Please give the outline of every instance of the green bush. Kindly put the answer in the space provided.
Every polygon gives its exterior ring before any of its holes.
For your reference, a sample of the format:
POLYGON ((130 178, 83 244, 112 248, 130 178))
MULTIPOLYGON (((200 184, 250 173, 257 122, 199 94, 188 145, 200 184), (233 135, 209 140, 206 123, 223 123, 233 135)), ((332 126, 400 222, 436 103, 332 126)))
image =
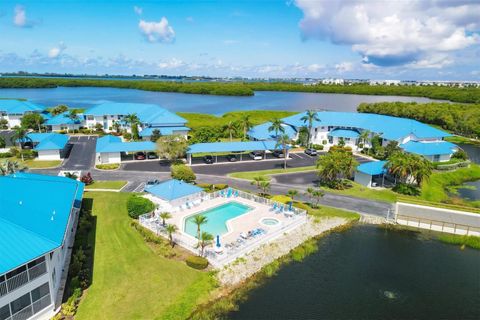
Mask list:
POLYGON ((191 256, 186 259, 186 264, 192 268, 196 269, 201 270, 205 269, 208 265, 208 260, 202 257, 198 256, 191 256))
POLYGON ((211 192, 225 189, 229 186, 226 184, 212 184, 200 183, 196 185, 204 189, 204 191, 209 192, 211 192))
POLYGON ((3 152, 5 153, 0 153, 0 158, 9 158, 13 156, 14 155, 10 152, 3 152))
POLYGON ((32 150, 22 150, 21 152, 17 153, 16 157, 20 159, 22 156, 23 154, 24 159, 33 159, 39 154, 36 151, 32 150))
POLYGON ((409 184, 402 183, 398 183, 395 187, 392 188, 393 191, 401 194, 413 196, 417 196, 420 195, 420 191, 416 186, 409 184))
POLYGON ((468 155, 467 154, 464 150, 460 149, 454 153, 451 157, 453 159, 466 160, 468 159, 468 155))
POLYGON ((322 150, 324 149, 324 145, 320 144, 314 144, 313 143, 312 148, 318 150, 322 150))
POLYGON ((182 180, 188 182, 192 182, 196 180, 196 176, 191 167, 187 166, 183 164, 176 164, 171 166, 171 174, 172 178, 179 180, 182 180))
POLYGON ((132 138, 132 134, 127 132, 123 133, 123 138, 126 140, 131 140, 132 138))
POLYGON ((153 202, 148 199, 136 195, 132 195, 128 198, 127 203, 127 210, 130 217, 136 219, 141 215, 147 213, 151 212, 155 209, 155 205, 153 202))
POLYGON ((96 165, 97 170, 98 169, 105 170, 115 170, 119 168, 120 166, 120 164, 118 163, 111 163, 109 164, 100 164, 96 165))

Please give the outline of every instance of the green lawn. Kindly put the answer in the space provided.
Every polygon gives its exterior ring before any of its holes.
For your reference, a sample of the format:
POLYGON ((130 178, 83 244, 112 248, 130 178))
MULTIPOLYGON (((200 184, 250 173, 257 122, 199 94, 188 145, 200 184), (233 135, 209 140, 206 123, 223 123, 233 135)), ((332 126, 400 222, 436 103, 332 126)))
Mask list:
MULTIPOLYGON (((444 172, 436 172, 431 175, 429 179, 422 184, 421 193, 421 199, 428 201, 439 202, 445 201, 449 199, 449 195, 447 194, 446 189, 448 186, 461 185, 467 181, 471 181, 480 179, 480 165, 472 164, 467 168, 461 168, 454 171, 444 172)), ((466 200, 465 204, 469 204, 466 200)))
POLYGON ((394 192, 389 189, 376 189, 368 188, 364 186, 354 182, 349 183, 353 186, 343 190, 339 190, 322 187, 321 189, 328 192, 333 193, 355 197, 392 203, 396 202, 398 194, 394 192))
POLYGON ((234 178, 244 179, 249 180, 253 180, 254 177, 260 176, 264 176, 268 178, 269 178, 270 175, 277 174, 287 173, 304 172, 311 171, 315 170, 316 166, 306 166, 304 167, 300 167, 283 169, 279 169, 263 170, 255 171, 239 172, 231 173, 227 176, 234 178))
POLYGON ((75 319, 185 319, 199 302, 203 302, 215 285, 210 274, 189 268, 183 262, 167 259, 155 254, 152 250, 144 241, 139 233, 128 224, 130 220, 126 211, 126 199, 130 197, 128 193, 90 192, 85 194, 84 201, 93 201, 93 208, 92 213, 96 220, 96 231, 92 239, 95 243, 94 263, 92 284, 87 290, 85 298, 80 303, 75 319))
POLYGON ((96 181, 95 181, 91 184, 87 186, 86 187, 87 190, 98 189, 104 189, 119 190, 124 187, 127 183, 127 181, 104 181, 98 180, 96 181))
POLYGON ((320 205, 319 207, 314 209, 307 204, 302 202, 294 201, 294 206, 303 209, 307 210, 308 214, 312 216, 320 218, 325 217, 338 217, 345 218, 349 220, 358 220, 360 217, 360 215, 356 213, 328 206, 324 206, 320 205))
POLYGON ((444 138, 446 139, 444 140, 457 144, 471 144, 480 145, 480 140, 476 139, 469 138, 461 136, 454 135, 454 136, 444 138))
POLYGON ((23 161, 22 160, 15 157, 12 157, 8 158, 0 159, 0 162, 3 162, 5 160, 15 161, 31 169, 37 169, 52 168, 60 166, 62 162, 62 160, 36 160, 32 159, 23 161))

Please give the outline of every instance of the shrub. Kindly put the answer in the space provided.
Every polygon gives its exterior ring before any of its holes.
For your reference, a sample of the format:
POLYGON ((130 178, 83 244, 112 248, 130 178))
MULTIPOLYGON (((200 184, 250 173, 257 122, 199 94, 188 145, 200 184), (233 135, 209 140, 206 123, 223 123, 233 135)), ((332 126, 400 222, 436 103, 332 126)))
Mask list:
POLYGON ((145 198, 135 195, 131 195, 127 201, 127 210, 130 217, 136 219, 141 215, 147 213, 152 212, 155 208, 155 204, 149 200, 145 198))
POLYGON ((317 150, 322 150, 324 149, 324 145, 318 144, 313 144, 312 147, 313 148, 317 150))
POLYGON ((17 153, 16 157, 20 159, 23 154, 24 159, 32 159, 36 157, 38 153, 36 151, 32 150, 22 150, 21 152, 17 153))
POLYGON ((420 195, 420 190, 415 186, 411 184, 399 183, 393 188, 392 189, 393 191, 401 194, 413 196, 417 196, 420 195))
POLYGON ((84 183, 85 185, 89 185, 93 183, 94 181, 92 177, 91 178, 91 174, 89 171, 87 174, 83 175, 80 179, 80 181, 84 183))
POLYGON ((211 184, 201 183, 196 185, 204 189, 204 191, 208 192, 212 192, 225 189, 229 186, 226 184, 211 184))
POLYGON ((326 145, 328 141, 326 140, 322 140, 322 144, 325 145, 326 145))
POLYGON ((464 150, 460 149, 454 153, 451 157, 453 159, 466 160, 468 159, 468 155, 467 154, 464 150))
POLYGON ((202 257, 198 256, 191 256, 186 259, 186 264, 192 268, 199 270, 201 270, 205 269, 208 265, 208 260, 202 257))
POLYGON ((187 182, 191 182, 195 181, 196 177, 196 176, 191 167, 181 164, 171 165, 171 174, 172 178, 179 180, 182 180, 187 182))
POLYGON ((9 158, 13 156, 11 152, 3 152, 5 153, 0 153, 0 158, 9 158))
POLYGON ((123 138, 126 140, 131 140, 132 138, 132 134, 127 132, 123 133, 123 138))
POLYGON ((115 170, 119 168, 120 166, 120 164, 118 163, 112 163, 110 164, 100 164, 96 165, 97 170, 98 169, 105 170, 115 170))
POLYGON ((271 198, 272 201, 281 203, 286 204, 290 203, 293 200, 289 197, 284 195, 276 195, 271 198))

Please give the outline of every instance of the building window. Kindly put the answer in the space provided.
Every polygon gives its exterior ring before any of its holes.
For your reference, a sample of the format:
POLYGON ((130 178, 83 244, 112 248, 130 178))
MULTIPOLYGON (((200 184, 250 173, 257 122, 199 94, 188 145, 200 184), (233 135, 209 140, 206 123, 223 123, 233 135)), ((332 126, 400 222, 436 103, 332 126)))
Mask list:
POLYGON ((87 120, 92 121, 94 120, 94 116, 90 115, 88 115, 87 118, 87 120))
POLYGON ((31 297, 33 302, 34 302, 42 298, 50 293, 49 291, 49 287, 48 282, 45 283, 35 289, 31 291, 31 297))
POLYGON ((30 293, 26 293, 26 294, 17 299, 10 303, 12 314, 15 314, 31 304, 30 293))
POLYGON ((0 320, 4 320, 9 318, 10 317, 10 313, 9 306, 8 304, 0 308, 0 320))

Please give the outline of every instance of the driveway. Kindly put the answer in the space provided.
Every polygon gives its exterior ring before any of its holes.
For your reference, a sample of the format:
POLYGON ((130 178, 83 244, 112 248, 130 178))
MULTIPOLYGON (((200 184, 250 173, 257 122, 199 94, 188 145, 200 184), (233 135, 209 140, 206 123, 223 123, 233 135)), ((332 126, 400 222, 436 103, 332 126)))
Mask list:
POLYGON ((69 153, 68 157, 64 162, 61 168, 63 170, 91 170, 94 165, 95 156, 96 140, 97 137, 93 136, 70 136, 69 143, 72 147, 69 153))

